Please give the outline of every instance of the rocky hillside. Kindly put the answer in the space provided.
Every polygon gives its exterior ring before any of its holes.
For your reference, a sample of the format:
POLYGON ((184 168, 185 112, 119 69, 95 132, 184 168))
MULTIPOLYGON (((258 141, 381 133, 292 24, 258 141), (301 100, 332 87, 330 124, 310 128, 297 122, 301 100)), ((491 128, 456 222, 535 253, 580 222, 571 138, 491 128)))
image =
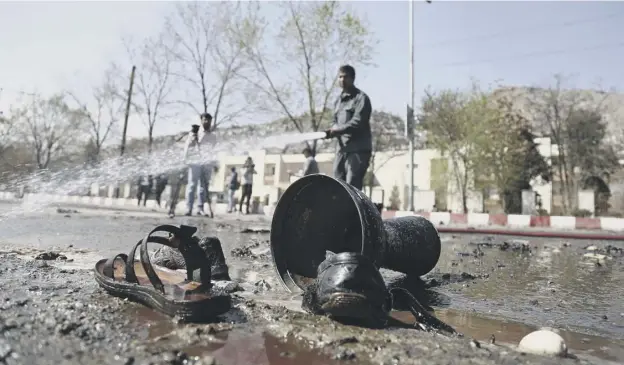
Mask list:
MULTIPOLYGON (((609 128, 612 143, 622 145, 624 141, 624 94, 608 93, 591 90, 563 90, 559 97, 562 104, 569 104, 574 101, 583 107, 594 108, 600 107, 609 128)), ((238 141, 244 149, 252 149, 255 140, 268 136, 296 132, 296 128, 290 120, 283 118, 270 123, 238 126, 231 126, 218 129, 216 133, 219 139, 224 140, 238 141)), ((535 100, 544 100, 548 90, 528 87, 501 87, 494 92, 495 97, 512 99, 515 107, 535 123, 535 127, 543 136, 548 134, 533 113, 535 100)), ((154 149, 156 150, 168 147, 186 133, 157 137, 154 142, 154 149)), ((133 139, 128 142, 127 153, 132 154, 145 152, 147 148, 147 138, 133 139)), ((383 128, 383 134, 402 134, 402 120, 395 116, 396 120, 383 128)), ((268 153, 299 153, 305 145, 289 145, 286 149, 268 149, 268 153)), ((320 141, 316 151, 321 152, 333 151, 332 144, 326 141, 320 141)), ((118 155, 119 146, 112 146, 103 151, 103 157, 114 156, 118 155)), ((407 148, 405 142, 400 139, 395 139, 393 149, 407 148)), ((384 112, 373 112, 373 120, 382 120, 384 112)), ((300 117, 303 126, 308 127, 307 115, 300 117)), ((325 117, 326 123, 330 119, 325 117)))
MULTIPOLYGON (((265 124, 260 124, 237 126, 231 126, 217 129, 215 133, 218 139, 238 142, 244 150, 253 149, 254 142, 265 137, 296 132, 297 130, 291 120, 284 118, 265 124)), ((398 117, 382 112, 373 112, 372 120, 383 120, 389 116, 393 118, 392 123, 384 123, 383 134, 395 134, 399 135, 403 133, 402 126, 403 121, 398 117)), ((157 150, 166 148, 172 145, 181 138, 184 139, 186 132, 175 135, 170 135, 155 138, 153 149, 157 150)), ((147 149, 147 138, 140 138, 129 140, 126 149, 127 153, 131 154, 144 153, 147 149)), ((306 144, 293 144, 283 149, 268 148, 266 152, 273 153, 300 153, 306 144)), ((329 141, 318 141, 317 148, 317 153, 333 151, 333 144, 329 141)), ((111 146, 101 153, 104 158, 111 156, 117 156, 119 152, 119 146, 111 146)), ((310 122, 305 120, 306 115, 301 118, 301 125, 307 128, 304 132, 313 132, 309 128, 310 122)), ((403 148, 407 146, 399 140, 393 148, 403 148)), ((330 121, 327 117, 325 121, 330 121)))

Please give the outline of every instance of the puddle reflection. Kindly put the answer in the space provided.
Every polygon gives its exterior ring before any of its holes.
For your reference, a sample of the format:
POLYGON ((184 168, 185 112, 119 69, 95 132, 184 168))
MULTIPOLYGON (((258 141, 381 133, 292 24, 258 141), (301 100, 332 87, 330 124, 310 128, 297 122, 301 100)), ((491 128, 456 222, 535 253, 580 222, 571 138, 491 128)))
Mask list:
POLYGON ((298 365, 302 364, 311 365, 337 365, 341 363, 331 359, 327 356, 311 350, 303 348, 292 341, 281 341, 277 338, 266 333, 261 333, 251 334, 234 331, 229 333, 224 344, 217 344, 205 346, 194 346, 181 349, 190 356, 196 356, 200 357, 211 356, 215 358, 218 364, 229 365, 298 365))
MULTIPOLYGON (((524 336, 539 328, 520 323, 483 317, 472 313, 457 311, 450 309, 440 309, 435 311, 435 316, 447 323, 466 336, 484 342, 488 342, 493 334, 497 343, 504 343, 516 346, 524 336)), ((576 354, 585 353, 602 359, 624 363, 624 341, 602 337, 588 335, 570 331, 561 330, 560 334, 564 339, 571 352, 576 354)), ((410 312, 396 311, 391 315, 402 322, 413 323, 414 319, 410 312)))
MULTIPOLYGON (((318 352, 303 347, 293 340, 282 341, 277 338, 266 333, 260 332, 245 331, 241 329, 236 329, 229 331, 221 331, 213 334, 215 341, 206 341, 201 344, 181 348, 187 355, 200 357, 211 356, 215 358, 218 364, 227 365, 297 365, 301 364, 312 365, 336 365, 341 363, 318 352)), ((168 335, 179 326, 170 318, 160 313, 145 307, 139 306, 127 310, 130 316, 137 319, 145 329, 144 338, 153 339, 168 335)))
MULTIPOLYGON (((489 313, 519 321, 539 325, 553 323, 560 328, 572 328, 584 332, 624 339, 624 318, 621 303, 617 298, 624 296, 624 287, 621 283, 624 279, 624 257, 616 257, 599 264, 582 256, 588 252, 582 248, 590 244, 605 248, 607 243, 595 241, 574 241, 571 246, 562 241, 534 238, 530 240, 531 253, 504 251, 496 247, 488 248, 482 247, 483 256, 457 256, 462 252, 472 252, 477 246, 466 243, 467 239, 462 236, 443 246, 442 254, 436 270, 453 275, 464 271, 486 276, 468 282, 442 286, 435 289, 451 296, 451 307, 455 309, 470 308, 482 313, 489 313)), ((497 238, 492 242, 497 243, 514 239, 511 237, 497 238)), ((479 241, 479 236, 473 236, 471 241, 479 241)))

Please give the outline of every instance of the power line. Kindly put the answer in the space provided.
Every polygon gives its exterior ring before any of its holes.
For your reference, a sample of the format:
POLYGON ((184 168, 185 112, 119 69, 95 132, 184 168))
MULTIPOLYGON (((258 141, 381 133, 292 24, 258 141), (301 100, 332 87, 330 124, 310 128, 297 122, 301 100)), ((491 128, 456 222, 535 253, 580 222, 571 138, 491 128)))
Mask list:
POLYGON ((560 54, 606 49, 618 48, 624 46, 624 40, 623 42, 598 45, 575 49, 565 49, 546 51, 540 51, 528 53, 512 55, 504 57, 487 59, 472 61, 466 61, 449 63, 436 65, 436 67, 456 67, 480 64, 495 63, 493 62, 513 60, 512 61, 530 58, 537 58, 560 54))
POLYGON ((445 40, 438 42, 414 44, 419 47, 437 48, 455 44, 493 39, 512 34, 521 33, 549 28, 563 28, 583 24, 593 23, 607 19, 616 18, 624 15, 624 12, 620 12, 584 19, 570 20, 559 23, 546 23, 536 24, 526 27, 521 27, 488 34, 485 34, 468 37, 445 40))

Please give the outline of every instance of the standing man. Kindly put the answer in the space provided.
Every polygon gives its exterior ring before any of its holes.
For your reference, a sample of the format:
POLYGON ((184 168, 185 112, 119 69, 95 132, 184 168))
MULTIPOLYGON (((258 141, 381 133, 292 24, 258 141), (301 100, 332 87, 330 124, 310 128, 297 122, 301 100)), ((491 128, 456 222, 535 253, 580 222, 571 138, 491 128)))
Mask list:
POLYGON ((211 115, 207 113, 200 114, 202 128, 200 132, 200 125, 192 125, 192 129, 188 136, 186 146, 184 150, 183 158, 186 162, 190 157, 191 161, 188 164, 188 177, 186 193, 187 211, 185 215, 188 216, 192 215, 192 210, 196 195, 198 199, 197 215, 204 216, 203 208, 205 201, 205 196, 206 192, 204 190, 206 186, 205 173, 205 160, 207 156, 206 151, 202 156, 201 147, 205 148, 215 143, 215 137, 210 131, 212 119, 211 115))
POLYGON ((253 175, 257 173, 255 170, 255 165, 252 158, 248 156, 243 167, 242 186, 242 190, 241 199, 239 203, 239 212, 242 213, 243 212, 242 207, 245 200, 246 200, 246 214, 250 214, 249 206, 252 195, 253 175))
POLYGON ((236 209, 235 198, 235 193, 238 189, 240 184, 238 178, 238 174, 235 167, 231 167, 231 173, 228 179, 226 184, 228 197, 228 208, 227 212, 232 213, 236 209))
POLYGON ((152 182, 153 184, 152 176, 148 174, 144 174, 139 177, 138 183, 137 196, 138 201, 137 202, 137 206, 140 206, 142 198, 143 200, 143 206, 146 206, 146 202, 151 190, 152 182))
POLYGON ((327 138, 337 138, 337 147, 333 170, 335 178, 345 181, 357 189, 362 190, 364 177, 369 166, 372 150, 372 136, 370 122, 372 109, 369 97, 354 85, 355 75, 355 69, 349 65, 342 65, 339 70, 338 81, 342 91, 336 102, 332 127, 326 131, 327 138))

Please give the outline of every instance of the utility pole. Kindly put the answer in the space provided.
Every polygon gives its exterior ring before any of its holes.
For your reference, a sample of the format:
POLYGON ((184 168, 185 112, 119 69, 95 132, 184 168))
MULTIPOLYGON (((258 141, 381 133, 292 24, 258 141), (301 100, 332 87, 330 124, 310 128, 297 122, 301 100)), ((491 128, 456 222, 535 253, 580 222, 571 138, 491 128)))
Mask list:
POLYGON ((413 0, 409 0, 409 36, 410 58, 409 67, 410 89, 410 95, 407 113, 406 126, 406 137, 408 138, 409 148, 409 154, 410 158, 409 163, 409 172, 410 180, 408 194, 409 203, 408 208, 412 213, 415 209, 414 204, 414 124, 414 101, 415 97, 414 84, 414 9, 413 0))
MULTIPOLYGON (((129 87, 127 97, 127 101, 124 118, 124 124, 122 133, 122 137, 120 149, 120 156, 124 156, 123 155, 125 151, 127 130, 129 115, 130 111, 132 94, 136 67, 133 64, 131 72, 129 87)), ((115 189, 115 197, 119 199, 120 191, 119 185, 115 189)))
MULTIPOLYGON (((409 40, 410 58, 409 67, 410 89, 410 96, 407 111, 405 137, 408 139, 410 160, 409 161, 409 169, 410 179, 408 195, 409 203, 409 211, 415 212, 414 201, 414 137, 415 119, 414 114, 415 96, 414 73, 414 0, 409 0, 409 40)), ((427 4, 431 4, 431 0, 425 0, 427 4)))
POLYGON ((133 66, 131 71, 129 89, 128 88, 127 102, 125 111, 124 122, 120 152, 120 156, 123 156, 124 152, 125 152, 126 138, 128 122, 131 104, 132 93, 134 81, 136 66, 133 66))

